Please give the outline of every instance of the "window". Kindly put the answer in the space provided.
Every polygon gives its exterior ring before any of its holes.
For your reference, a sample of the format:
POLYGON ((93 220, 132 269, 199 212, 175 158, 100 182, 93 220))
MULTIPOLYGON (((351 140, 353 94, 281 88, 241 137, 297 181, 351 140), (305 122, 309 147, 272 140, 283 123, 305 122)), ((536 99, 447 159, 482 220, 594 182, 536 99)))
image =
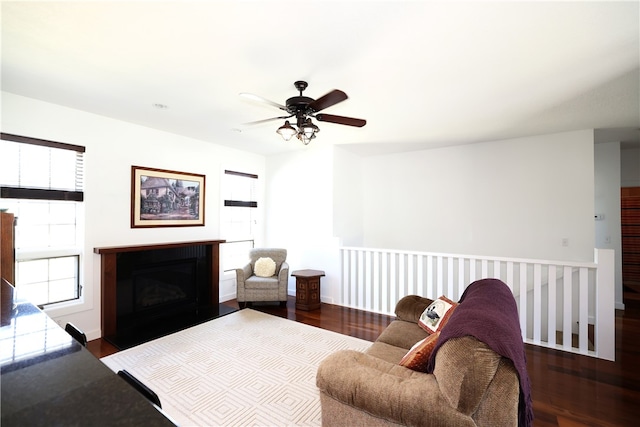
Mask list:
POLYGON ((221 217, 221 232, 227 242, 222 247, 221 253, 222 267, 223 271, 229 271, 241 267, 247 263, 249 250, 253 248, 257 225, 257 189, 258 175, 228 170, 224 170, 222 189, 224 200, 224 205, 221 217))
POLYGON ((39 306, 81 298, 80 269, 82 252, 83 180, 83 161, 84 147, 56 142, 2 133, 0 143, 0 208, 7 209, 17 217, 15 244, 16 250, 16 289, 19 297, 28 299, 39 306))

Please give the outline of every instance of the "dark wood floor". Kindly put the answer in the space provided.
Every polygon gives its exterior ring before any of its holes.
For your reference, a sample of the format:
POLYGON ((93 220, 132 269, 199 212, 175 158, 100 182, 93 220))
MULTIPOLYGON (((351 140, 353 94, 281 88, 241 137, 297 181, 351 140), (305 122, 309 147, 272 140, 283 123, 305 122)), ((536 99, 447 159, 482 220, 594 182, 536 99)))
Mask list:
MULTIPOLYGON (((526 345, 528 371, 532 385, 535 419, 534 425, 543 427, 550 426, 570 427, 577 426, 635 426, 640 418, 640 302, 629 301, 626 310, 616 312, 616 362, 611 362, 563 352, 526 345)), ((251 308, 275 315, 370 341, 374 341, 383 330, 394 318, 323 303, 321 309, 307 312, 295 309, 295 299, 290 296, 287 308, 282 308, 277 305, 255 305, 251 308)), ((88 349, 99 358, 114 353, 118 350, 102 339, 89 342, 88 349)), ((234 300, 225 304, 238 307, 234 300)))

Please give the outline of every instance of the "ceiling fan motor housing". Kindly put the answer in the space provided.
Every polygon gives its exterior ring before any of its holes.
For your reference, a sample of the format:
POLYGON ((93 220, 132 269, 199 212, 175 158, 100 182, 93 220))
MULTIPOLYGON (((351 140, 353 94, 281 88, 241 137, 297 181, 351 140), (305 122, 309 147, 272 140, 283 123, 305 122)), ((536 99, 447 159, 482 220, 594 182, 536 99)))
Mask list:
POLYGON ((293 84, 299 92, 299 96, 292 97, 286 100, 286 105, 287 111, 291 114, 298 115, 298 119, 301 114, 307 115, 315 112, 309 106, 315 99, 308 97, 302 95, 302 92, 307 88, 308 84, 306 81, 297 81, 293 84))
POLYGON ((295 114, 299 112, 304 112, 308 114, 313 111, 309 108, 309 104, 315 100, 305 96, 295 96, 287 99, 286 103, 287 111, 292 114, 295 114))

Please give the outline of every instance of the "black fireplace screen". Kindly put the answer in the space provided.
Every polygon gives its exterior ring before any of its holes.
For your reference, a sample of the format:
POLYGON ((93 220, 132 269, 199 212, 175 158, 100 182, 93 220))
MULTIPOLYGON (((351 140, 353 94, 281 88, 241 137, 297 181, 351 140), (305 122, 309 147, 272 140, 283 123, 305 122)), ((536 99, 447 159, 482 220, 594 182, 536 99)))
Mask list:
POLYGON ((164 307, 184 304, 195 303, 197 292, 197 259, 187 259, 161 263, 161 264, 136 268, 132 274, 132 306, 134 314, 147 310, 154 310, 164 307))

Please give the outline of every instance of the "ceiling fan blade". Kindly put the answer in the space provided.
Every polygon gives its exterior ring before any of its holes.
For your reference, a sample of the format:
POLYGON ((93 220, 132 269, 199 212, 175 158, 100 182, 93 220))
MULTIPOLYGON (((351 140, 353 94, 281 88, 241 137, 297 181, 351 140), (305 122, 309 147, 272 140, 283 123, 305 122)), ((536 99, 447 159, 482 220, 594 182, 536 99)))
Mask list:
POLYGON ((319 121, 327 122, 351 126, 358 127, 362 127, 366 125, 366 120, 348 117, 334 115, 328 114, 318 114, 314 117, 319 121))
POLYGON ((337 90, 333 90, 328 93, 314 101, 309 104, 309 108, 316 112, 320 111, 331 106, 343 101, 349 97, 343 91, 337 90))
POLYGON ((240 93, 240 96, 253 100, 265 103, 285 111, 287 111, 287 110, 286 106, 277 103, 264 98, 254 94, 246 93, 240 93))
POLYGON ((256 121, 248 122, 241 124, 244 125, 252 125, 269 122, 277 120, 286 119, 287 119, 294 116, 292 115, 288 115, 290 116, 282 116, 265 119, 260 120, 256 121))

